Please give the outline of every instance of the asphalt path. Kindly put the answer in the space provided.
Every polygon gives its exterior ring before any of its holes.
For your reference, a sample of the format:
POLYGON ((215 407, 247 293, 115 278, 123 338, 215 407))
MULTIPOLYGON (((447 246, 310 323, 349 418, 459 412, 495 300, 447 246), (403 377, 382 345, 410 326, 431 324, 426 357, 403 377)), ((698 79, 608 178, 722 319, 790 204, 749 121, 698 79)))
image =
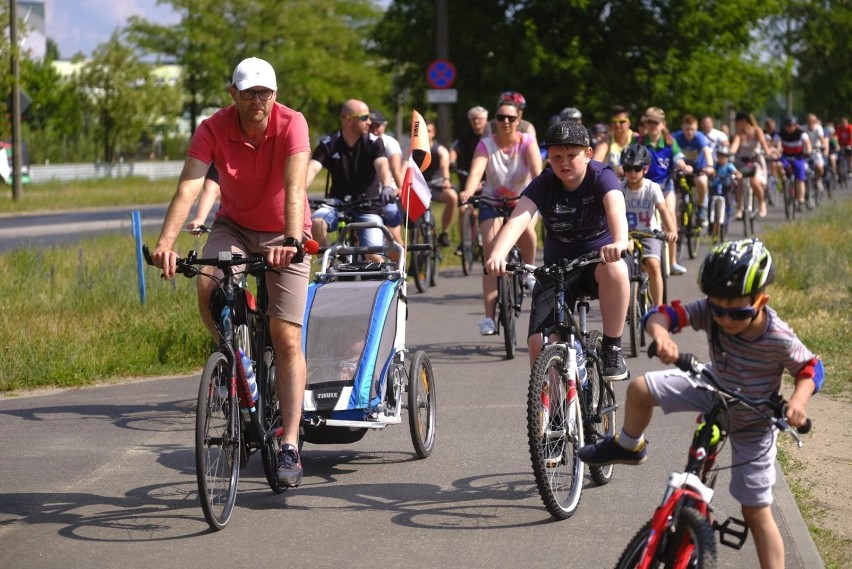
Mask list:
POLYGON ((64 212, 0 216, 0 252, 7 251, 23 247, 45 247, 75 243, 85 238, 107 233, 119 233, 128 234, 132 232, 131 214, 135 210, 140 211, 140 219, 144 230, 157 230, 161 227, 167 209, 165 205, 103 208, 64 212))
MULTIPOLYGON (((423 295, 410 288, 407 346, 428 352, 435 370, 438 407, 437 440, 432 457, 417 460, 406 422, 369 435, 350 446, 304 446, 305 479, 300 487, 275 496, 266 485, 259 458, 254 456, 242 473, 236 510, 229 526, 222 532, 210 532, 198 504, 193 451, 194 413, 198 376, 141 380, 112 385, 0 399, 0 568, 176 567, 221 566, 369 567, 388 563, 419 567, 610 567, 660 501, 669 472, 683 469, 695 419, 691 414, 665 416, 657 412, 649 430, 650 460, 638 467, 617 466, 612 482, 598 488, 587 478, 578 512, 567 521, 554 522, 543 506, 533 481, 526 437, 525 404, 529 370, 525 345, 514 360, 505 360, 501 337, 479 337, 476 323, 481 316, 480 279, 454 268, 445 270, 438 285, 423 295)), ((788 567, 820 566, 809 537, 783 480, 776 488, 780 505, 773 508, 786 545, 788 567)), ((740 552, 719 545, 719 567, 757 567, 752 538, 740 552)), ((684 261, 690 273, 670 280, 672 298, 692 299, 699 293, 694 280, 700 258, 684 261)), ((722 470, 714 503, 718 519, 739 515, 739 507, 727 493, 728 472, 722 470)), ((680 335, 682 349, 706 356, 706 341, 690 330, 680 335)), ((662 365, 643 354, 627 361, 633 377, 662 365)), ((616 385, 617 400, 623 403, 626 381, 616 385)), ((731 464, 727 451, 718 464, 731 464)), ((526 309, 519 325, 526 330, 526 309)), ((599 326, 593 310, 591 326, 599 326)))

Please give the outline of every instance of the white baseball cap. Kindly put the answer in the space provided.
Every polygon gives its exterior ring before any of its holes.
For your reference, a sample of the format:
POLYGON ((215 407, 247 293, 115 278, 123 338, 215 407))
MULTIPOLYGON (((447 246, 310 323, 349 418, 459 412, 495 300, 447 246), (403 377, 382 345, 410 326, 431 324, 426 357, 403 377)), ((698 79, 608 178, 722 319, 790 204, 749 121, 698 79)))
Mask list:
POLYGON ((238 90, 242 91, 255 86, 262 87, 273 90, 277 90, 277 85, 275 72, 271 65, 266 61, 255 57, 251 57, 240 62, 235 69, 233 75, 233 83, 238 90))

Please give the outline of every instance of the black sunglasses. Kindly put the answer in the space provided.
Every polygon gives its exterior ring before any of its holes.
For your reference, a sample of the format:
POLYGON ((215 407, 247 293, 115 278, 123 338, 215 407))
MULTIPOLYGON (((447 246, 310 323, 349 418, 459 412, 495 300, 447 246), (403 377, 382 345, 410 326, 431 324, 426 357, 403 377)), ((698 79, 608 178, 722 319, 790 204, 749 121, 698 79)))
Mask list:
POLYGON ((623 166, 623 170, 626 172, 639 172, 643 171, 645 167, 643 166, 623 166))
POLYGON ((518 115, 511 115, 497 114, 496 113, 495 118, 498 122, 508 121, 509 123, 513 123, 514 121, 518 119, 518 115))
POLYGON ((239 91, 241 99, 246 100, 253 100, 257 96, 262 101, 267 101, 271 99, 274 93, 274 90, 265 89, 259 90, 249 89, 244 90, 239 91))
POLYGON ((350 118, 355 118, 359 119, 361 122, 365 122, 370 118, 369 114, 352 114, 348 115, 345 115, 345 117, 350 118))
POLYGON ((751 319, 755 317, 758 311, 754 306, 750 306, 731 308, 722 307, 713 303, 708 300, 707 304, 708 308, 715 317, 722 318, 726 316, 735 321, 743 321, 751 319))

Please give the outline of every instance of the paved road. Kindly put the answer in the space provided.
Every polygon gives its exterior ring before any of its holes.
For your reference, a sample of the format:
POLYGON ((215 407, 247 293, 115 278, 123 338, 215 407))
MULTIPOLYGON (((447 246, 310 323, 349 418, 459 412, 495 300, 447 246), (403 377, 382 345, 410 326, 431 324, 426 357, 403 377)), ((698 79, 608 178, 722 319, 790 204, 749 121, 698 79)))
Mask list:
POLYGON ((0 216, 0 252, 6 251, 25 246, 41 247, 74 243, 84 238, 100 234, 122 232, 128 235, 132 230, 131 215, 133 210, 139 210, 143 229, 158 230, 162 225, 166 210, 164 205, 106 208, 77 211, 14 216, 8 215, 0 216))
MULTIPOLYGON (((259 460, 254 456, 242 476, 236 512, 226 531, 210 533, 197 503, 193 453, 194 403, 198 377, 159 379, 0 400, 0 568, 183 567, 261 564, 265 566, 366 567, 389 563, 419 567, 539 567, 555 564, 566 567, 611 567, 628 541, 651 514, 663 492, 668 472, 683 467, 695 417, 656 415, 648 435, 652 442, 650 460, 641 467, 618 466, 611 484, 597 489, 588 479, 577 514, 565 522, 553 522, 541 503, 532 479, 525 433, 526 348, 512 361, 505 361, 500 337, 479 337, 475 325, 480 316, 479 279, 448 270, 437 287, 422 295, 411 290, 408 346, 427 350, 435 368, 439 411, 436 449, 430 459, 416 460, 406 424, 371 434, 352 446, 304 446, 305 479, 301 487, 278 496, 267 490, 259 460)), ((813 550, 794 508, 775 509, 787 546, 788 567, 808 567, 813 550)), ((720 546, 720 567, 757 567, 751 539, 740 553, 720 546)), ((697 260, 685 262, 691 273, 672 280, 673 298, 694 298, 697 260)), ((720 518, 740 513, 727 492, 727 475, 723 471, 715 504, 720 518)), ((700 335, 686 332, 682 337, 684 348, 706 354, 700 335)), ((643 356, 628 361, 634 376, 658 365, 643 356)), ((617 398, 623 402, 625 384, 617 385, 617 398)))

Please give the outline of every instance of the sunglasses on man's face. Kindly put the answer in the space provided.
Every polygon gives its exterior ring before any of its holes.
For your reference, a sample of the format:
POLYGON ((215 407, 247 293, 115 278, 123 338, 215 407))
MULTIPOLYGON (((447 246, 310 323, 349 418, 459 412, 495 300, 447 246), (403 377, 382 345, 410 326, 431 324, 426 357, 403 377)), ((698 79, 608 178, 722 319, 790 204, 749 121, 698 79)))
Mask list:
POLYGON ((495 118, 498 122, 502 122, 507 121, 510 123, 516 122, 514 121, 518 119, 518 115, 511 115, 497 114, 496 113, 495 118))
POLYGON ((757 315, 758 311, 754 306, 759 302, 759 298, 755 301, 755 305, 729 308, 720 306, 708 300, 707 303, 708 308, 714 317, 721 318, 727 317, 735 321, 743 321, 752 319, 757 315))
POLYGON ((256 95, 262 101, 267 101, 271 99, 274 93, 274 90, 265 89, 261 90, 247 89, 245 90, 240 90, 239 92, 241 99, 249 101, 254 99, 256 95))
POLYGON ((624 172, 628 173, 629 172, 641 172, 644 170, 644 166, 623 166, 623 168, 624 172))
POLYGON ((618 125, 625 124, 631 122, 629 121, 631 120, 622 118, 623 119, 612 119, 612 123, 616 125, 618 125))
POLYGON ((365 122, 370 119, 369 114, 352 114, 350 115, 346 115, 347 118, 356 118, 360 120, 361 122, 365 122))

